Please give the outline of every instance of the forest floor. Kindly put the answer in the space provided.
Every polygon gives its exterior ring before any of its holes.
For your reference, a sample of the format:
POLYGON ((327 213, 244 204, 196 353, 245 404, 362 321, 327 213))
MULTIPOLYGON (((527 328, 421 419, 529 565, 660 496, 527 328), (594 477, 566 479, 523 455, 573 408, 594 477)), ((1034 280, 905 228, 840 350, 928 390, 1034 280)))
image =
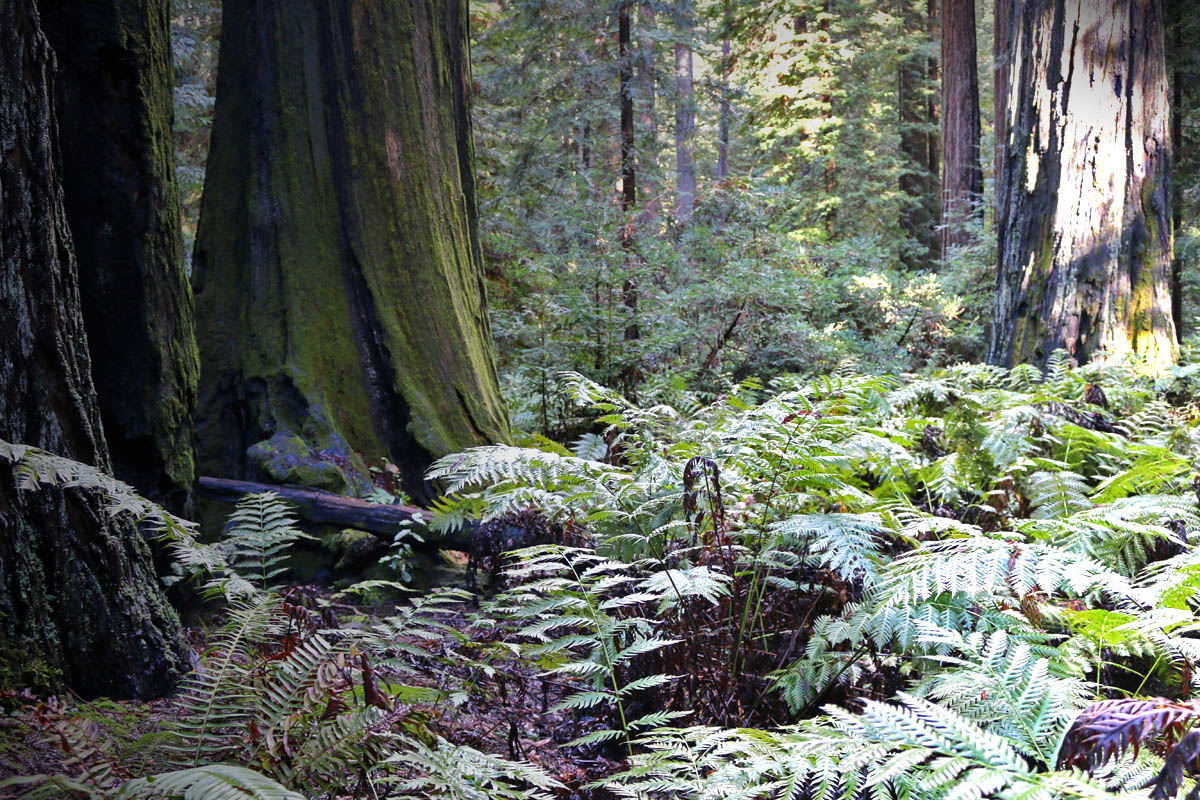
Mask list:
MULTIPOLYGON (((434 641, 415 635, 403 643, 429 653, 429 658, 407 657, 408 671, 379 672, 384 679, 437 690, 447 696, 457 692, 457 702, 415 705, 409 718, 430 734, 487 753, 534 763, 564 786, 556 795, 563 800, 591 800, 609 795, 584 788, 587 784, 619 770, 622 762, 607 756, 602 747, 565 748, 561 745, 596 728, 606 727, 608 721, 576 711, 550 711, 565 694, 579 689, 561 680, 541 678, 537 665, 514 658, 500 660, 491 675, 483 674, 476 660, 463 656, 461 648, 490 648, 498 638, 497 632, 476 627, 474 610, 468 602, 443 615, 439 621, 447 627, 447 637, 434 641)), ((172 696, 151 701, 85 700, 76 696, 41 697, 27 690, 0 694, 0 780, 21 776, 65 774, 77 777, 108 762, 135 776, 152 763, 166 723, 179 713, 179 704, 172 696)), ((351 619, 361 621, 387 616, 394 606, 354 606, 338 603, 335 607, 342 622, 351 619)), ((197 655, 207 648, 217 629, 200 625, 186 629, 188 645, 197 655)), ((330 602, 332 591, 324 586, 294 586, 293 594, 303 594, 307 602, 330 602)), ((21 797, 22 786, 0 789, 0 799, 21 797)))

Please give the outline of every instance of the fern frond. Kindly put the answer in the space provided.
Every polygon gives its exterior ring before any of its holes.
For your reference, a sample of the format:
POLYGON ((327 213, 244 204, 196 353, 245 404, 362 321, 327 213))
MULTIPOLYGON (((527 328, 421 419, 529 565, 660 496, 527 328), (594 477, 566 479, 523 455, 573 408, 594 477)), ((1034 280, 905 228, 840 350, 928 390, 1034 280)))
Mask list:
POLYGON ((114 795, 117 800, 164 800, 168 798, 183 798, 187 800, 296 800, 306 800, 304 795, 289 789, 268 777, 247 768, 231 764, 212 764, 133 779, 123 784, 114 795))

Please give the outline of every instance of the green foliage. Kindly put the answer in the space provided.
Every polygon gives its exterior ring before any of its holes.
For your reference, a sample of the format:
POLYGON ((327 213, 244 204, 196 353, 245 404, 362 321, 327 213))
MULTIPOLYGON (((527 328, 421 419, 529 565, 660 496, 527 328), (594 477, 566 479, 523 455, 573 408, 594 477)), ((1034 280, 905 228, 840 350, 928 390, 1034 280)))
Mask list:
MULTIPOLYGON (((286 571, 286 560, 290 547, 299 539, 313 539, 298 530, 285 502, 277 494, 266 492, 258 494, 249 494, 240 499, 226 526, 226 536, 224 545, 227 550, 230 570, 236 575, 254 583, 259 592, 267 590, 275 579, 286 571)), ((231 589, 226 587, 226 594, 231 594, 231 589)))
MULTIPOLYGON (((1198 439, 1193 426, 1155 398, 1155 384, 1120 363, 1072 369, 1058 356, 1044 379, 1035 372, 969 365, 896 379, 858 374, 851 366, 816 381, 780 380, 769 394, 749 383, 708 405, 642 407, 578 375, 565 376, 562 390, 590 413, 596 434, 571 454, 556 446, 483 448, 440 460, 430 472, 449 488, 434 525, 453 526, 467 514, 491 517, 530 505, 591 535, 588 549, 540 548, 515 552, 509 589, 489 612, 510 623, 515 645, 556 675, 575 674, 582 685, 563 708, 611 708, 614 723, 593 738, 622 740, 629 769, 604 784, 626 796, 873 796, 1098 796, 1146 784, 1163 765, 1146 752, 1089 776, 1057 767, 1057 753, 1069 726, 1091 697, 1136 694, 1147 686, 1192 691, 1199 649, 1190 637, 1200 585, 1190 537, 1200 519, 1187 477, 1198 439), (759 722, 755 716, 726 717, 688 688, 689 678, 731 684, 771 663, 775 662, 772 689, 802 723, 775 732, 727 727, 759 722), (664 698, 684 696, 698 721, 721 727, 670 728, 664 698), (635 685, 660 701, 641 704, 647 727, 624 720, 625 687, 635 685), (826 704, 838 696, 852 700, 856 713, 826 704), (868 687, 889 681, 888 703, 868 687), (644 645, 625 665, 619 657, 644 645)), ((751 713, 774 702, 752 691, 738 700, 751 713)))

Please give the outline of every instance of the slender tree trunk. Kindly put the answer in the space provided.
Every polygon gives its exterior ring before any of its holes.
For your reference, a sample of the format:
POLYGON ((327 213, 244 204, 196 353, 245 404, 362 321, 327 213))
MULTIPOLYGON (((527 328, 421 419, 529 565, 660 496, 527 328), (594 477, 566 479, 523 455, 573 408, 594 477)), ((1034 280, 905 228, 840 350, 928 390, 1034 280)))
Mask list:
POLYGON ((631 48, 631 10, 632 0, 621 0, 618 12, 619 106, 621 126, 620 149, 621 181, 621 210, 627 214, 636 207, 637 198, 635 172, 635 137, 633 91, 634 74, 631 48))
POLYGON ((82 309, 104 429, 116 474, 147 496, 182 512, 194 478, 193 416, 199 368, 191 292, 184 264, 172 134, 173 84, 168 0, 75 0, 71 2, 42 2, 44 30, 56 54, 56 109, 67 215, 78 259, 82 309))
POLYGON ((252 462, 271 457, 271 444, 247 450, 279 433, 296 434, 316 460, 388 457, 400 467, 403 487, 420 500, 429 497, 422 476, 433 458, 471 446, 508 439, 508 427, 495 369, 479 251, 470 117, 467 6, 465 0, 230 0, 225 3, 213 134, 194 263, 199 342, 204 366, 198 399, 199 467, 204 474, 250 479, 252 462))
POLYGON ((1064 348, 1081 364, 1103 350, 1114 354, 1137 353, 1159 367, 1175 362, 1177 351, 1169 294, 1171 255, 1170 173, 1162 0, 1022 0, 1015 11, 1010 39, 1009 112, 1011 131, 1003 178, 1005 218, 1000 223, 998 286, 989 361, 1006 364, 1030 361, 1042 365, 1055 348, 1064 348))
MULTIPOLYGON (((941 91, 930 91, 927 95, 927 157, 926 161, 932 176, 939 176, 941 172, 942 153, 941 130, 941 91)), ((926 13, 930 34, 934 41, 938 41, 940 26, 940 17, 937 0, 928 0, 926 13)), ((926 63, 926 78, 929 85, 940 87, 941 76, 939 58, 931 56, 926 63)), ((936 218, 941 219, 941 198, 939 190, 936 202, 936 218)))
MULTIPOLYGON (((697 186, 693 153, 693 141, 695 125, 695 107, 693 85, 693 54, 688 42, 675 42, 674 55, 676 86, 675 111, 676 187, 675 215, 680 224, 685 226, 690 224, 695 205, 697 186)), ((682 18, 679 34, 690 41, 693 31, 690 3, 685 3, 681 10, 682 18)))
POLYGON ((721 92, 718 134, 716 176, 718 182, 723 182, 727 175, 731 120, 731 108, 729 84, 730 74, 732 70, 731 55, 732 0, 725 0, 722 43, 721 80, 721 92))
MULTIPOLYGON (((76 264, 64 204, 52 106, 54 58, 33 0, 0 0, 0 249, 0 439, 33 445, 108 471, 110 464, 94 388, 82 316, 76 264)), ((133 524, 111 517, 104 509, 105 501, 83 488, 16 490, 12 465, 0 458, 0 662, 21 665, 5 682, 38 684, 45 691, 57 676, 79 694, 151 697, 171 690, 181 662, 178 620, 161 592, 144 538, 133 524)))
POLYGON ((941 17, 942 107, 942 176, 941 185, 942 207, 942 231, 941 256, 944 261, 954 249, 971 243, 971 221, 977 219, 982 209, 982 174, 980 164, 980 118, 977 68, 974 0, 942 0, 941 17))
MULTIPOLYGON (((635 167, 635 141, 633 87, 633 64, 630 50, 631 40, 631 8, 633 0, 621 0, 618 15, 619 102, 621 126, 620 149, 621 183, 621 208, 623 219, 622 243, 628 267, 630 263, 634 242, 634 212, 637 202, 635 167)), ((623 284, 623 303, 629 314, 629 321, 624 331, 624 341, 634 341, 641 337, 636 318, 638 299, 637 282, 628 277, 623 284)), ((635 381, 636 369, 631 366, 624 369, 624 378, 627 384, 635 381)))
MULTIPOLYGON (((827 237, 831 240, 837 235, 837 174, 835 158, 836 147, 831 147, 824 158, 824 169, 825 189, 827 197, 836 201, 830 203, 824 215, 824 219, 827 237)), ((823 7, 824 12, 819 23, 820 28, 825 34, 825 42, 832 45, 832 35, 830 31, 830 20, 833 9, 832 0, 824 0, 823 7)), ((830 121, 834 113, 833 94, 826 94, 821 97, 824 118, 827 122, 822 127, 828 130, 830 121)), ((828 84, 832 85, 834 78, 832 69, 827 69, 823 77, 828 84)))
MULTIPOLYGON (((907 198, 901 210, 900 225, 908 240, 901 254, 901 261, 907 268, 914 269, 926 266, 938 248, 937 222, 938 206, 937 165, 930 163, 931 152, 928 139, 932 131, 929 119, 927 58, 918 52, 909 52, 899 59, 897 104, 900 127, 900 150, 905 160, 898 187, 907 198)), ((927 19, 921 8, 913 9, 911 0, 901 0, 901 14, 908 28, 908 35, 917 40, 923 39, 927 31, 927 19)))
POLYGON ((658 156, 658 111, 657 83, 658 75, 657 54, 654 39, 651 35, 656 17, 652 3, 642 0, 639 7, 639 23, 641 30, 638 44, 637 79, 641 89, 642 102, 639 117, 643 132, 642 161, 643 171, 641 212, 639 216, 639 223, 649 223, 659 218, 661 205, 661 174, 658 156))
MULTIPOLYGON (((1183 153, 1182 122, 1186 105, 1184 101, 1188 87, 1180 66, 1183 56, 1183 20, 1175 16, 1169 23, 1175 60, 1171 83, 1170 104, 1170 143, 1173 164, 1183 153)), ((1175 327, 1177 341, 1183 342, 1184 330, 1182 278, 1183 270, 1182 260, 1178 253, 1172 252, 1170 285, 1172 317, 1175 327)), ((1172 205, 1172 241, 1182 229, 1182 212, 1181 181, 1173 180, 1171 185, 1172 205)))

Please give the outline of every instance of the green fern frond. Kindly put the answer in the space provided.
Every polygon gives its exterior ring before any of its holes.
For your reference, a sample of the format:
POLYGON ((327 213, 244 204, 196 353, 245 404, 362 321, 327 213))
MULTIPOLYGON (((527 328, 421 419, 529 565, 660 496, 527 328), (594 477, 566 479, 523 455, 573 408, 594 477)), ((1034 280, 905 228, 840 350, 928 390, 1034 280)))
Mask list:
POLYGON ((288 800, 307 800, 303 794, 289 789, 266 776, 241 766, 230 764, 212 764, 138 778, 125 782, 113 796, 118 800, 165 800, 169 798, 183 798, 187 800, 288 800))

